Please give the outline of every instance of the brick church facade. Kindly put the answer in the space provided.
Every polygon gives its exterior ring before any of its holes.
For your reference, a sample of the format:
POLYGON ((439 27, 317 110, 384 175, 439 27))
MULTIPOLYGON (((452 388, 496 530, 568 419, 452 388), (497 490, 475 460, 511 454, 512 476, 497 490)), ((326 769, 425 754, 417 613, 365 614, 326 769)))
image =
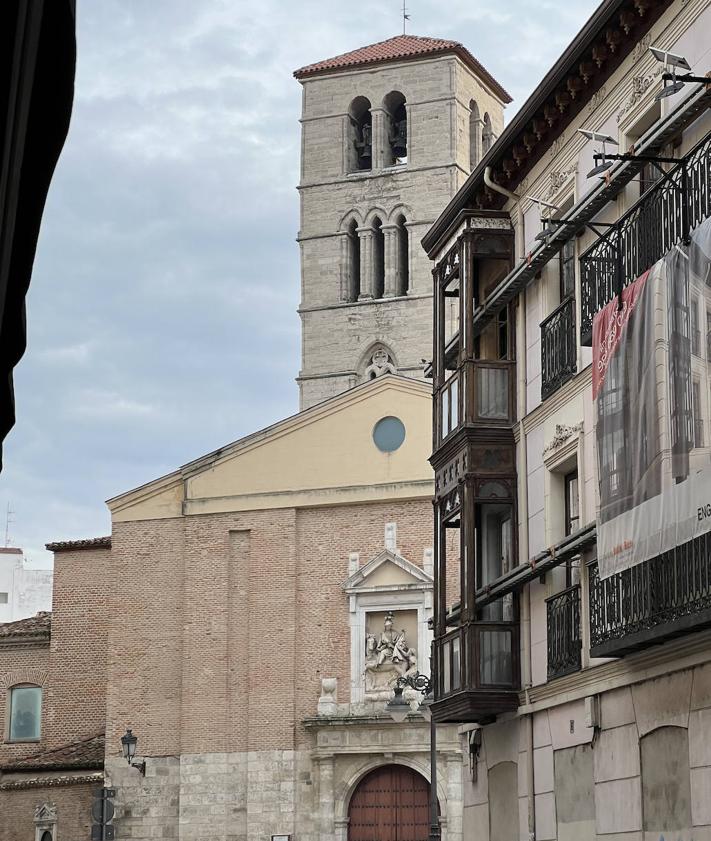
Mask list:
MULTIPOLYGON (((431 356, 431 277, 419 240, 502 128, 507 94, 467 50, 455 42, 401 36, 297 71, 304 95, 301 182, 302 322, 301 413, 182 466, 172 473, 110 500, 111 538, 48 545, 56 556, 53 612, 0 631, 0 716, 5 715, 0 761, 0 841, 60 841, 90 836, 92 796, 99 786, 114 789, 116 838, 243 839, 253 841, 287 836, 303 841, 355 840, 372 819, 373 798, 387 792, 386 822, 411 824, 417 837, 427 837, 430 728, 418 709, 420 694, 405 693, 413 712, 397 725, 384 710, 397 676, 408 669, 429 673, 433 580, 430 384, 423 382, 423 360, 431 356), (121 756, 121 738, 129 727, 138 740, 136 768, 121 756)), ((462 759, 455 727, 439 727, 437 791, 444 841, 460 841, 462 834, 462 759)))

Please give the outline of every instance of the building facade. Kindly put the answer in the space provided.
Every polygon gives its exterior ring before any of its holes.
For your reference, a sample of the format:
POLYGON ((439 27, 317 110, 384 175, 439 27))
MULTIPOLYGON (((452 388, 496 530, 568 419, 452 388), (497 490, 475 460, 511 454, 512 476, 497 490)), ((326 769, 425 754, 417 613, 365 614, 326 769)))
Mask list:
MULTIPOLYGON (((432 608, 431 473, 424 457, 430 437, 428 385, 393 375, 384 375, 187 465, 169 476, 111 500, 113 580, 108 655, 105 772, 116 793, 116 832, 135 838, 249 838, 289 835, 311 840, 356 838, 371 819, 374 798, 380 797, 392 821, 409 820, 425 838, 428 826, 429 726, 416 710, 420 695, 411 692, 412 714, 406 723, 395 724, 384 709, 397 676, 428 665, 432 608), (120 739, 128 726, 138 738, 138 754, 145 763, 145 776, 127 765, 120 752, 120 739)), ((444 728, 438 745, 442 768, 438 791, 447 839, 461 839, 461 760, 455 728, 444 728)))
POLYGON ((703 78, 710 69, 711 10, 706 2, 603 2, 422 241, 435 265, 434 450, 436 516, 435 623, 436 720, 458 724, 465 761, 464 837, 487 839, 699 839, 711 835, 710 683, 709 578, 711 547, 706 522, 711 488, 709 446, 709 273, 711 121, 707 86, 682 79, 684 71, 703 78), (673 69, 667 51, 683 57, 691 70, 673 69))
POLYGON ((33 569, 27 566, 22 549, 13 547, 2 547, 0 551, 0 623, 5 623, 32 616, 41 611, 51 611, 52 601, 52 570, 33 569))
POLYGON ((107 595, 109 576, 110 538, 101 539, 48 545, 55 553, 54 600, 53 613, 41 612, 35 616, 0 625, 0 826, 1 841, 47 841, 91 837, 91 808, 95 789, 103 785, 105 711, 106 707, 107 595))
POLYGON ((420 379, 431 351, 432 300, 430 266, 420 246, 421 237, 467 177, 472 166, 503 128, 503 107, 511 100, 505 90, 460 43, 404 35, 299 69, 295 74, 303 89, 300 203, 302 362, 298 379, 302 410, 386 371, 420 379))

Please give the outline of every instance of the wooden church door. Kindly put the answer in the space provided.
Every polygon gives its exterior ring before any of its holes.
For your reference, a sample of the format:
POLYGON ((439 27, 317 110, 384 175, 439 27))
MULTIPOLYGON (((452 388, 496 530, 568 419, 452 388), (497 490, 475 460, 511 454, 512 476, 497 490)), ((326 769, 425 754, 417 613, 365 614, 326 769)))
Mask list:
POLYGON ((427 841, 429 830, 429 784, 419 773, 407 767, 393 764, 377 768, 362 779, 352 797, 349 809, 348 841, 427 841))

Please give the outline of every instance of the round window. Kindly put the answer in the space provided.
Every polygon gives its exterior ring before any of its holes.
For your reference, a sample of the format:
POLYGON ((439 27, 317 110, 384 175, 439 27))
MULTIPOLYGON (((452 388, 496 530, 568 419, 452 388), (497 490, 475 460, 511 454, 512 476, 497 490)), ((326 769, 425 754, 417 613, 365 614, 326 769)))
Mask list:
POLYGON ((380 451, 388 453, 397 450, 405 440, 406 432, 404 425, 399 418, 392 416, 388 416, 383 418, 376 423, 373 432, 373 441, 380 451))

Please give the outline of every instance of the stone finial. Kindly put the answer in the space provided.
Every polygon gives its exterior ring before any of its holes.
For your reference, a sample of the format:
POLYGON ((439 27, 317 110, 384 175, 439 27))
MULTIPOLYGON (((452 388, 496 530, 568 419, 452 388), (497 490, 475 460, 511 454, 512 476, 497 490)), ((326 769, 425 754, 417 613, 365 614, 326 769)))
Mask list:
POLYGON ((386 550, 395 553, 397 552, 397 525, 394 521, 393 523, 385 523, 384 544, 386 550))
POLYGON ((337 682, 337 678, 321 678, 321 695, 318 702, 317 715, 328 716, 335 715, 338 709, 336 700, 337 682))
POLYGON ((349 577, 356 573, 360 567, 359 554, 360 553, 354 552, 349 553, 348 566, 348 575, 349 577))
POLYGON ((434 562, 433 547, 426 547, 423 552, 423 571, 428 575, 432 577, 434 576, 434 562))

